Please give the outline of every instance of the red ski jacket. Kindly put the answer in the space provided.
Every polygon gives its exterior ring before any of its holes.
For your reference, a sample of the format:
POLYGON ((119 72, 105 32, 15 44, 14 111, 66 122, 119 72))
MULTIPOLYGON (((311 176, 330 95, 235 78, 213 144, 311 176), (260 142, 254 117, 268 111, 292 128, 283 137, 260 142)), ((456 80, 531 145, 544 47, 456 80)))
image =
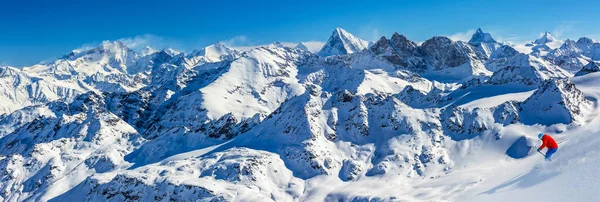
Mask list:
POLYGON ((545 147, 548 147, 548 149, 556 149, 558 148, 558 144, 555 141, 551 136, 545 134, 545 135, 542 136, 542 140, 543 142, 539 149, 541 150, 545 147))

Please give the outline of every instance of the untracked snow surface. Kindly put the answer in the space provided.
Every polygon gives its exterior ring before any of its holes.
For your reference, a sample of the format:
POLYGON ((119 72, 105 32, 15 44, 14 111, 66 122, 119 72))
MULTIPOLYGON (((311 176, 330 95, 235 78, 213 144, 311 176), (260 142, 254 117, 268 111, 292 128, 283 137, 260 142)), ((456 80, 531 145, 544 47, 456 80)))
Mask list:
POLYGON ((600 190, 597 151, 600 116, 600 75, 596 64, 600 43, 587 38, 562 41, 554 38, 548 33, 530 45, 527 53, 517 52, 518 47, 495 41, 491 35, 478 29, 469 42, 454 41, 446 37, 434 37, 419 45, 398 33, 371 44, 337 27, 319 53, 309 52, 305 42, 291 47, 278 43, 239 51, 218 43, 186 53, 170 49, 156 50, 148 47, 137 53, 120 42, 104 42, 98 47, 70 52, 55 61, 22 68, 0 67, 0 201, 15 201, 597 201, 595 196, 600 190), (541 142, 536 137, 541 132, 552 135, 561 145, 551 162, 535 151, 541 142))

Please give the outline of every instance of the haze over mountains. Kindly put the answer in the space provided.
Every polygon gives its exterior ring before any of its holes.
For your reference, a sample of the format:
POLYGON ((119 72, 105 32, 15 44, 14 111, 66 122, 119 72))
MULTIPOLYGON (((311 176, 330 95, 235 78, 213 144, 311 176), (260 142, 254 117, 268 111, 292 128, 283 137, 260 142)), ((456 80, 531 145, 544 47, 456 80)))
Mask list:
MULTIPOLYGON (((479 28, 468 42, 454 41, 447 37, 435 36, 418 45, 398 32, 369 43, 340 28, 336 28, 320 50, 311 52, 305 42, 292 46, 276 42, 267 46, 244 50, 233 49, 220 42, 188 53, 168 49, 158 50, 149 47, 135 52, 119 41, 106 41, 94 48, 70 52, 52 62, 26 67, 0 67, 0 156, 0 197, 4 201, 193 201, 305 201, 494 200, 520 200, 547 185, 540 176, 551 175, 560 181, 566 176, 583 176, 566 169, 576 167, 584 174, 598 166, 596 160, 584 161, 592 154, 598 117, 600 43, 588 38, 557 40, 548 32, 523 48, 497 41, 479 28), (566 143, 553 162, 545 163, 535 152, 535 138, 539 132, 546 132, 566 143)), ((574 192, 557 191, 544 197, 569 200, 586 200, 594 194, 593 184, 573 196, 574 192)))

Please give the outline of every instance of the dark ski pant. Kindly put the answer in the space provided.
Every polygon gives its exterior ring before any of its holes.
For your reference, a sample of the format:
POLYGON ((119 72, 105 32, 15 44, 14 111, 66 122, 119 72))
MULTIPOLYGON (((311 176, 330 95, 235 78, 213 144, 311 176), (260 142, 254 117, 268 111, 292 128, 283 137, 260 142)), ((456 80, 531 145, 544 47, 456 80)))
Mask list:
POLYGON ((555 148, 553 149, 548 149, 545 155, 546 160, 551 160, 551 156, 559 149, 555 148))

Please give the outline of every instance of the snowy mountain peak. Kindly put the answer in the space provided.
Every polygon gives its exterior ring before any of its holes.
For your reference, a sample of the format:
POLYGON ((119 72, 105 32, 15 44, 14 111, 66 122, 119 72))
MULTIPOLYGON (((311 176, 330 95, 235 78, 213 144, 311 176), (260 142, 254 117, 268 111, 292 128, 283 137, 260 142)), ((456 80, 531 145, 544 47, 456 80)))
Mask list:
POLYGON ((236 53, 236 51, 228 47, 224 44, 222 42, 218 42, 216 43, 208 46, 199 50, 195 50, 190 53, 190 57, 202 56, 208 59, 213 60, 220 60, 221 57, 227 55, 231 55, 236 53))
POLYGON ((544 82, 528 99, 523 102, 521 106, 526 115, 521 117, 523 122, 527 124, 538 123, 545 125, 550 125, 558 123, 570 124, 571 123, 579 124, 583 123, 585 114, 592 105, 590 101, 586 99, 583 93, 568 79, 549 79, 544 82))
POLYGON ((473 45, 477 45, 481 43, 496 43, 496 42, 489 33, 485 33, 480 29, 482 28, 478 28, 477 30, 472 36, 468 43, 473 45))
POLYGON ((547 43, 556 41, 556 39, 549 33, 551 32, 546 31, 541 38, 538 39, 534 41, 534 44, 545 44, 547 43))
POLYGON ((150 47, 151 46, 147 46, 145 47, 140 51, 140 55, 143 56, 151 55, 152 54, 157 52, 159 51, 155 49, 150 47))
POLYGON ((591 73, 599 72, 600 70, 600 66, 597 62, 593 61, 591 61, 586 65, 578 72, 574 75, 577 76, 582 76, 591 73))
POLYGON ((352 53, 359 52, 368 47, 369 42, 356 37, 348 32, 340 28, 336 28, 321 50, 320 49, 319 55, 323 56, 340 55, 350 54, 352 53))
POLYGON ((301 42, 297 44, 294 48, 306 51, 309 51, 308 47, 302 42, 301 42))
POLYGON ((588 46, 592 44, 596 43, 598 42, 590 38, 586 37, 582 37, 578 39, 576 43, 580 45, 588 45, 588 46))
POLYGON ((160 51, 167 53, 167 54, 172 56, 179 55, 181 52, 175 50, 171 48, 164 48, 160 51))
POLYGON ((278 42, 274 42, 267 47, 269 48, 283 48, 285 47, 282 43, 277 41, 278 42))

